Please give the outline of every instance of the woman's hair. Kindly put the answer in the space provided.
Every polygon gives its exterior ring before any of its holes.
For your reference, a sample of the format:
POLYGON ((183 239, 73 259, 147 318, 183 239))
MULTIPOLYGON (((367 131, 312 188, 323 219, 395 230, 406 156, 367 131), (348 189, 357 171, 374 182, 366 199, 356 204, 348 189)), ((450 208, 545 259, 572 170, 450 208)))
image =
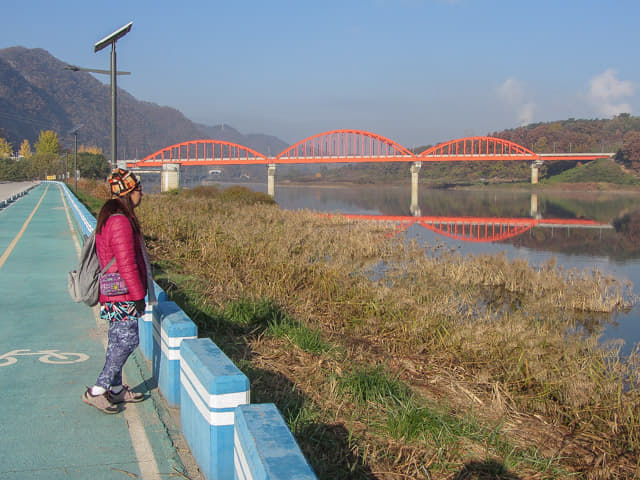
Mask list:
POLYGON ((96 231, 99 234, 110 216, 116 214, 123 214, 128 218, 135 233, 137 234, 141 233, 140 224, 134 212, 134 207, 130 193, 119 197, 108 200, 101 209, 98 215, 96 231))

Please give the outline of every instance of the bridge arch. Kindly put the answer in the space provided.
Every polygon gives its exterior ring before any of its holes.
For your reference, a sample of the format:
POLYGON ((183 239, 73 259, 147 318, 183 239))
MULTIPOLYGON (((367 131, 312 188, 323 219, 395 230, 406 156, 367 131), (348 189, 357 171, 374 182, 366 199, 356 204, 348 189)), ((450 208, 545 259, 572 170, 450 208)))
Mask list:
POLYGON ((456 217, 420 216, 399 216, 356 214, 341 214, 342 217, 357 220, 370 220, 380 222, 386 222, 395 225, 389 237, 406 230, 413 225, 419 225, 436 233, 453 239, 468 242, 493 242, 505 240, 522 234, 541 223, 539 219, 527 218, 456 217))
POLYGON ((534 219, 510 219, 505 222, 503 219, 476 219, 472 218, 458 219, 448 219, 444 218, 437 221, 428 221, 424 219, 418 219, 418 223, 422 226, 439 234, 453 239, 468 242, 492 242, 501 241, 521 235, 532 228, 540 222, 534 219))
POLYGON ((136 167, 155 166, 160 166, 164 163, 181 163, 185 165, 213 165, 236 164, 269 164, 268 159, 262 154, 248 147, 231 142, 211 139, 207 140, 195 140, 178 143, 161 149, 145 157, 141 160, 128 164, 136 167))
POLYGON ((509 160, 540 160, 540 155, 514 142, 496 137, 476 136, 457 139, 442 143, 428 149, 422 152, 418 155, 418 159, 424 161, 440 161, 444 160, 451 161, 494 160, 494 161, 509 160))
POLYGON ((360 130, 341 129, 324 132, 305 139, 289 147, 276 156, 273 163, 277 164, 294 163, 318 163, 320 160, 325 163, 399 161, 413 161, 417 156, 401 145, 387 138, 377 134, 360 130))

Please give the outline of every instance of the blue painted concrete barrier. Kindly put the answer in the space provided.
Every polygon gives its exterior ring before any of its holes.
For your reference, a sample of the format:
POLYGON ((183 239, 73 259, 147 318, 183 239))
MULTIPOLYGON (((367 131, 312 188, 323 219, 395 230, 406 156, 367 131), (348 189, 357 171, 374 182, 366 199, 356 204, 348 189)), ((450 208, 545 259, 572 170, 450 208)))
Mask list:
POLYGON ((95 227, 97 223, 95 218, 82 203, 80 203, 70 190, 64 184, 60 184, 63 188, 64 192, 82 232, 85 236, 89 236, 95 227))
POLYGON ((189 317, 173 302, 161 302, 156 305, 153 326, 153 344, 152 367, 153 374, 160 390, 170 406, 178 406, 180 402, 180 367, 181 359, 180 346, 183 340, 197 338, 197 327, 189 317))
MULTIPOLYGON (((138 319, 140 341, 139 348, 145 358, 146 359, 151 361, 153 357, 153 327, 154 315, 158 316, 158 310, 153 308, 155 307, 149 304, 147 298, 147 303, 144 315, 138 319)), ((168 297, 162 288, 154 282, 153 285, 158 303, 167 301, 168 297)))
POLYGON ((181 347, 181 421, 182 431, 193 455, 207 479, 234 479, 233 444, 235 410, 237 406, 250 403, 250 389, 248 379, 222 351, 208 338, 183 341, 181 347))
POLYGON ((315 480, 316 476, 300 449, 282 416, 274 404, 241 405, 236 409, 234 443, 235 480, 315 480))

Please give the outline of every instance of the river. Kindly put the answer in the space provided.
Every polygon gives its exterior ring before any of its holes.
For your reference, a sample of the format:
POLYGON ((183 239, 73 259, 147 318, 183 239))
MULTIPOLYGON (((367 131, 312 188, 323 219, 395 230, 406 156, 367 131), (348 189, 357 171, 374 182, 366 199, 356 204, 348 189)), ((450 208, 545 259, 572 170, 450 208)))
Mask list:
MULTIPOLYGON (((415 222, 406 229, 407 237, 430 245, 443 244, 464 254, 503 253, 509 258, 524 258, 532 265, 541 265, 555 257, 557 264, 567 269, 589 270, 596 269, 632 283, 634 295, 640 295, 640 194, 572 191, 538 191, 533 196, 531 192, 487 188, 474 190, 437 190, 422 188, 417 197, 418 209, 411 205, 412 200, 410 187, 371 185, 359 186, 312 185, 298 186, 276 183, 275 199, 281 208, 294 210, 307 209, 312 211, 360 215, 405 217, 405 224, 412 222, 412 211, 422 219, 427 219, 421 224, 415 222), (508 223, 520 222, 522 233, 511 232, 499 239, 499 235, 486 234, 499 222, 508 223), (456 234, 442 232, 441 216, 450 224, 458 223, 456 234), (474 217, 475 227, 463 226, 463 218, 474 217), (618 224, 618 231, 612 226, 618 224)), ((636 305, 630 312, 617 314, 607 322, 601 336, 601 342, 624 342, 622 353, 627 354, 640 343, 640 307, 636 305)), ((267 192, 267 183, 242 183, 254 191, 267 192)), ((224 182, 220 186, 225 187, 233 184, 224 182)))

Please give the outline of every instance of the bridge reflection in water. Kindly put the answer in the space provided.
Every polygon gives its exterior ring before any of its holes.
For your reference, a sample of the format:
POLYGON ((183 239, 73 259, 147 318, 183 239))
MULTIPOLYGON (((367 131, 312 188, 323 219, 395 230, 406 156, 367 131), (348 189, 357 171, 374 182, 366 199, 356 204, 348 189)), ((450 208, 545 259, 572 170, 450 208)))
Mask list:
POLYGON ((579 219, 566 219, 552 218, 548 219, 534 218, 467 217, 433 216, 398 216, 347 214, 343 214, 342 217, 352 219, 385 222, 395 224, 397 232, 403 231, 414 225, 418 225, 450 238, 467 242, 498 242, 521 235, 534 227, 561 228, 584 228, 613 229, 611 225, 591 220, 579 219))

